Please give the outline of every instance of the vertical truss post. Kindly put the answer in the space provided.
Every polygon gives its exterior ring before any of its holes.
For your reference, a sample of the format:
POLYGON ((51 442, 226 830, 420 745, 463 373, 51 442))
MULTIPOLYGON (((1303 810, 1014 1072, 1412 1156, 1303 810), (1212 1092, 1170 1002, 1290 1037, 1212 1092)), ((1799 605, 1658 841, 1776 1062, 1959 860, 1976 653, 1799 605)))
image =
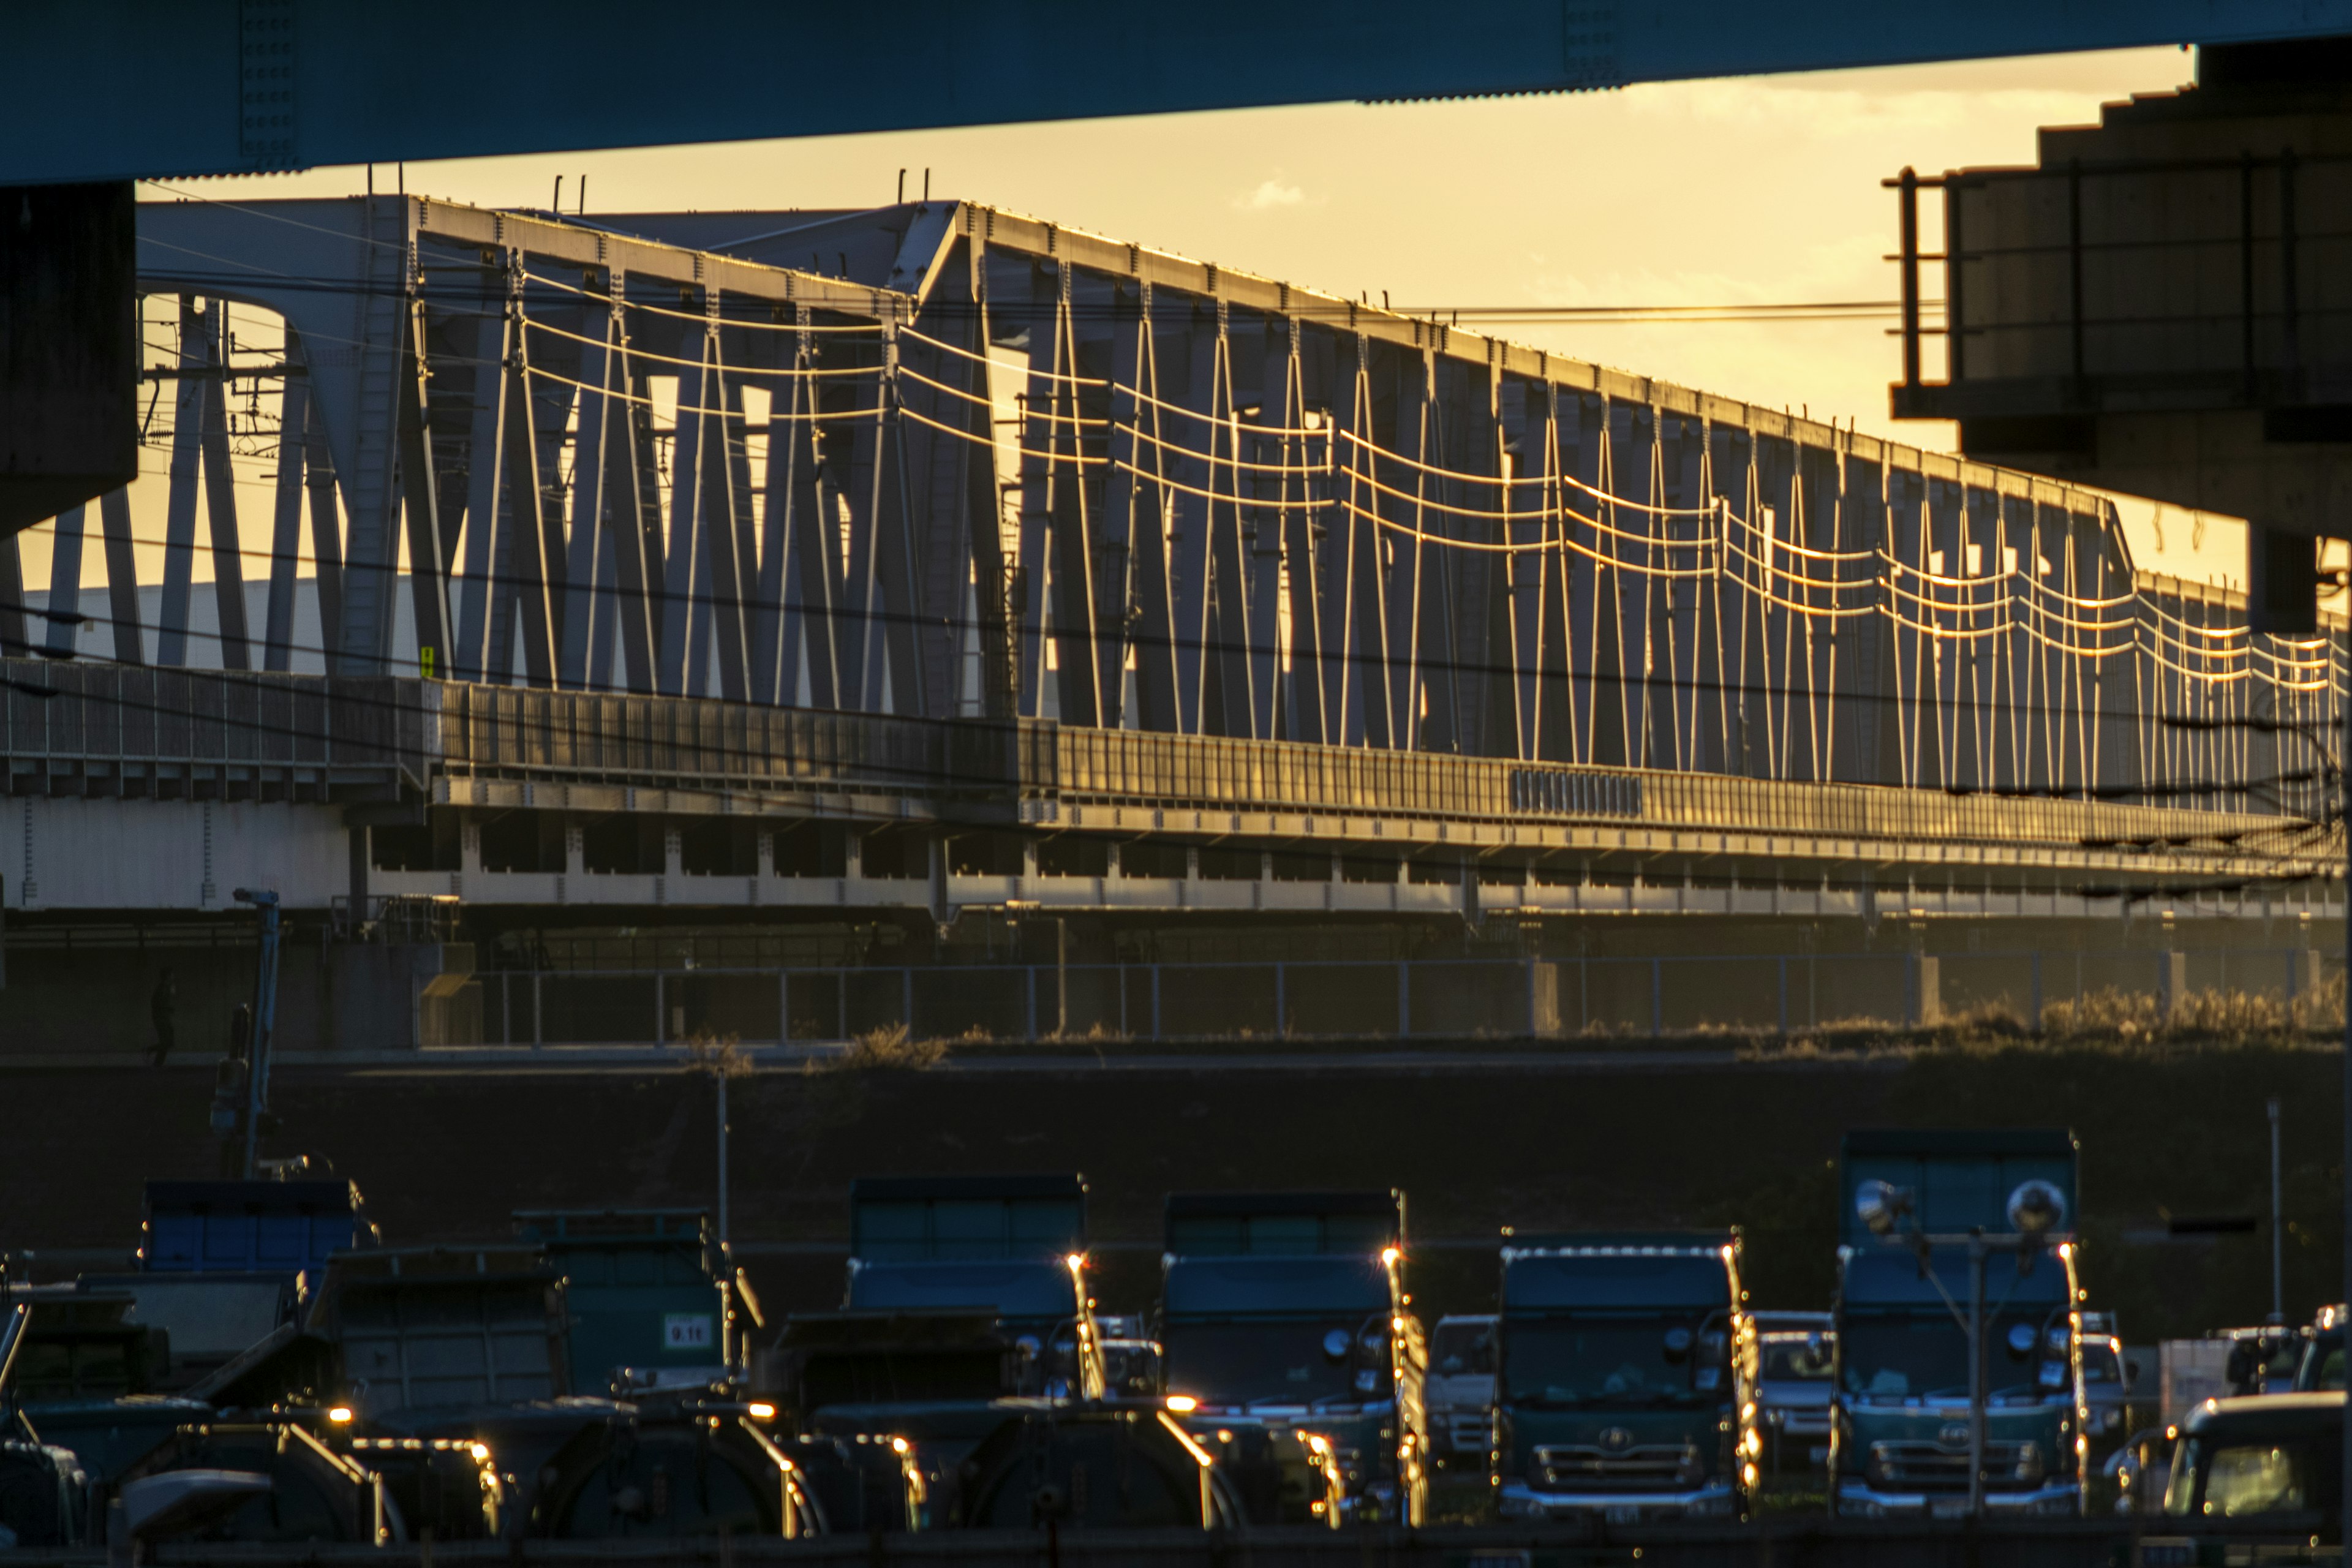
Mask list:
POLYGON ((1241 469, 1242 417, 1235 391, 1234 343, 1228 302, 1218 299, 1214 399, 1209 433, 1210 471, 1210 574, 1212 650, 1206 671, 1220 714, 1216 732, 1241 738, 1272 738, 1256 728, 1251 616, 1251 563, 1243 531, 1241 469))
MULTIPOLYGON (((334 674, 377 675, 389 670, 404 490, 432 494, 432 470, 421 439, 423 343, 416 329, 415 204, 404 195, 372 199, 365 205, 360 241, 365 259, 365 291, 359 303, 358 370, 350 413, 354 468, 340 476, 348 489, 350 534, 344 552, 334 674), (410 409, 416 415, 419 462, 408 459, 410 409), (395 214, 396 238, 382 237, 387 214, 395 214)), ((437 631, 447 618, 427 605, 427 618, 437 631)), ((436 586, 415 585, 415 591, 431 597, 440 590, 436 586)), ((427 560, 440 550, 437 540, 428 547, 427 560)), ((420 621, 420 643, 429 636, 420 621)))
POLYGON ((1503 534, 1512 552, 1504 558, 1513 671, 1509 681, 1516 742, 1513 754, 1530 761, 1539 755, 1544 595, 1549 483, 1549 426, 1539 415, 1531 416, 1527 403, 1538 389, 1523 382, 1506 382, 1498 390, 1502 470, 1496 490, 1506 513, 1503 534))
POLYGON ((835 610, 838 581, 839 527, 826 505, 830 491, 822 484, 818 453, 819 380, 807 306, 798 307, 801 328, 786 405, 781 398, 782 416, 772 416, 769 468, 771 535, 782 538, 783 570, 777 656, 777 702, 796 703, 803 670, 811 705, 824 710, 842 706, 838 653, 842 629, 835 610))
POLYGON ((1207 325, 1198 307, 1184 320, 1182 387, 1163 386, 1181 410, 1175 419, 1160 424, 1163 434, 1173 426, 1173 446, 1162 449, 1163 473, 1172 469, 1169 504, 1172 521, 1170 553, 1178 731, 1189 734, 1207 734, 1207 693, 1209 661, 1212 507, 1209 500, 1213 474, 1210 461, 1223 342, 1222 315, 1213 330, 1207 325))
POLYGON ((711 362, 715 348, 715 333, 707 321, 696 347, 697 359, 691 367, 681 367, 671 458, 671 501, 664 584, 665 611, 661 625, 658 689, 665 695, 678 696, 688 693, 689 632, 701 606, 697 604, 698 576, 708 572, 707 562, 698 570, 696 556, 701 540, 706 468, 702 449, 710 437, 710 416, 704 411, 717 405, 719 395, 711 362))
POLYGON ((27 636, 20 547, 21 534, 12 532, 0 539, 0 653, 11 657, 25 657, 35 650, 27 636))
POLYGON ((1419 716, 1419 749, 1450 752, 1460 750, 1454 625, 1455 586, 1451 551, 1433 540, 1453 538, 1451 508, 1454 486, 1444 478, 1449 437, 1455 422, 1445 405, 1444 380, 1433 346, 1424 346, 1422 355, 1423 380, 1413 456, 1416 462, 1412 527, 1423 537, 1416 540, 1412 603, 1406 608, 1412 618, 1413 661, 1423 710, 1419 716))
POLYGON ((877 566, 879 529, 876 508, 882 459, 882 426, 888 393, 877 361, 860 364, 860 383, 869 382, 872 402, 858 407, 838 444, 846 449, 846 462, 836 468, 838 501, 847 519, 845 537, 840 536, 837 610, 842 635, 837 654, 845 704, 872 712, 881 708, 884 651, 877 566))
POLYGON ((633 372, 628 345, 625 276, 616 268, 606 279, 610 305, 605 353, 606 379, 600 420, 604 462, 600 488, 614 592, 611 603, 626 690, 646 695, 657 689, 656 637, 658 608, 651 591, 649 543, 659 539, 658 512, 647 515, 646 484, 639 468, 645 458, 651 415, 643 395, 643 379, 633 372))
MULTIPOLYGON (((1248 495, 1251 504, 1239 511, 1244 580, 1250 735, 1261 739, 1280 739, 1281 615, 1285 488, 1280 475, 1268 473, 1269 458, 1276 468, 1286 450, 1288 372, 1295 362, 1287 331, 1283 334, 1285 349, 1278 364, 1269 364, 1269 341, 1280 317, 1261 317, 1252 327, 1249 344, 1257 374, 1255 387, 1257 414, 1252 418, 1236 407, 1234 424, 1235 495, 1248 495), (1244 481, 1238 462, 1253 463, 1244 481), (1272 384, 1276 374, 1284 384, 1272 384)), ((1238 387, 1233 402, 1243 403, 1238 387)))
POLYGON ((127 489, 116 489, 100 497, 100 507, 110 599, 113 658, 118 664, 140 667, 147 662, 142 624, 142 616, 137 574, 136 550, 127 489))
POLYGON ((1047 426, 1046 523, 1051 542, 1049 595, 1056 655, 1061 721, 1090 727, 1102 722, 1105 708, 1099 676, 1097 637, 1103 635, 1096 616, 1097 589, 1081 435, 1084 412, 1078 392, 1079 364, 1073 305, 1076 268, 1066 260, 1058 269, 1053 339, 1053 375, 1047 385, 1050 415, 1047 426))
POLYGON ((573 503, 565 575, 565 595, 558 678, 560 684, 572 689, 591 687, 592 637, 611 631, 612 574, 616 557, 607 515, 615 491, 611 485, 611 453, 626 446, 626 404, 614 397, 616 374, 621 374, 622 316, 616 296, 608 305, 595 342, 585 348, 581 381, 583 384, 573 453, 573 503), (624 429, 611 432, 616 413, 624 429))
POLYGON ((1049 596, 1054 372, 1061 358, 1058 338, 1064 323, 1062 313, 1051 299, 1042 298, 1043 283, 1037 265, 1031 263, 1029 297, 1023 304, 1028 329, 1029 372, 1024 391, 1019 432, 1019 500, 1016 575, 1013 596, 1018 604, 1018 687, 1020 713, 1025 717, 1043 717, 1046 632, 1045 619, 1049 596))
POLYGON ((900 322, 894 318, 884 321, 877 395, 881 405, 874 435, 877 449, 873 468, 874 489, 869 510, 873 527, 875 591, 883 620, 879 643, 887 654, 890 710, 906 716, 929 712, 920 626, 920 569, 908 497, 906 426, 899 402, 900 322))
POLYGON ((226 302, 215 299, 206 314, 206 347, 217 377, 204 403, 201 439, 205 497, 214 570, 219 661, 224 669, 245 670, 250 668, 248 630, 242 570, 242 542, 236 508, 236 485, 226 428, 226 405, 230 391, 230 342, 226 330, 226 302))
POLYGON ((449 658, 449 671, 455 680, 504 683, 509 679, 510 659, 504 638, 493 637, 492 623, 509 614, 508 564, 493 553, 499 544, 504 474, 506 403, 511 383, 507 372, 514 320, 502 300, 484 300, 485 310, 476 323, 468 481, 458 624, 449 658))
POLYGON ((320 420, 313 416, 306 425, 305 460, 311 528, 312 558, 320 628, 320 646, 332 673, 341 641, 343 592, 341 534, 338 508, 336 473, 320 420))
POLYGON ((520 611, 516 622, 527 682, 543 689, 555 684, 556 662, 547 520, 548 489, 541 478, 521 292, 522 273, 517 251, 511 271, 506 340, 509 353, 499 373, 506 379, 500 462, 506 503, 497 510, 505 541, 496 553, 504 560, 510 574, 507 588, 520 611))
POLYGON ((427 340, 424 300, 415 292, 417 278, 413 241, 410 247, 410 299, 404 313, 398 390, 400 446, 399 491, 405 521, 412 602, 420 670, 446 679, 451 629, 447 601, 443 533, 439 524, 436 474, 425 417, 427 340))
POLYGON ((1318 439, 1304 435, 1308 418, 1302 361, 1303 323, 1294 315, 1286 319, 1287 350, 1285 358, 1279 509, 1281 567, 1288 598, 1290 672, 1283 695, 1288 738, 1318 743, 1329 740, 1334 723, 1327 712, 1321 662, 1327 606, 1322 596, 1326 573, 1320 569, 1317 540, 1325 514, 1313 489, 1316 447, 1328 456, 1330 439, 1327 425, 1318 439))
POLYGON ((1390 745, 1407 752, 1424 749, 1421 653, 1423 566, 1431 548, 1425 538, 1428 519, 1423 503, 1429 479, 1422 462, 1431 447, 1430 361, 1426 349, 1400 350, 1394 354, 1395 391, 1394 450, 1368 447, 1362 455, 1371 476, 1381 482, 1377 503, 1393 537, 1383 602, 1387 621, 1389 692, 1392 707, 1389 723, 1390 745))
POLYGON ((270 567, 264 630, 264 668, 275 672, 289 671, 294 649, 294 612, 300 562, 304 469, 310 395, 308 378, 298 370, 299 339, 291 327, 287 330, 286 357, 289 364, 282 388, 270 567))
MULTIPOLYGON (((706 290, 709 355, 704 391, 713 395, 698 454, 704 466, 700 514, 703 535, 697 551, 709 563, 709 595, 696 608, 707 617, 718 657, 720 695, 729 701, 744 701, 749 698, 749 666, 745 613, 753 579, 744 572, 744 542, 751 521, 740 514, 748 487, 748 467, 737 461, 742 440, 741 390, 724 365, 722 336, 719 330, 720 291, 714 287, 706 290)), ((704 670, 704 654, 697 653, 697 673, 704 670)))
POLYGON ((1349 667, 1355 655, 1355 622, 1352 608, 1355 534, 1341 428, 1350 422, 1358 387, 1356 333, 1333 330, 1310 336, 1306 393, 1315 405, 1320 440, 1310 450, 1306 489, 1317 521, 1311 531, 1319 591, 1317 669, 1325 743, 1361 744, 1362 715, 1349 667))
POLYGON ((791 706, 797 698, 798 649, 783 646, 788 627, 797 637, 797 615, 786 606, 788 542, 786 525, 791 505, 791 475, 794 451, 793 402, 799 379, 796 369, 790 368, 770 382, 771 395, 766 429, 765 497, 761 518, 755 600, 747 616, 752 700, 764 703, 791 706))
MULTIPOLYGON (((985 339, 977 334, 968 262, 940 270, 938 287, 919 302, 919 330, 912 321, 896 334, 896 355, 905 374, 893 374, 900 461, 906 479, 908 536, 917 567, 915 626, 928 715, 949 718, 957 712, 971 626, 966 607, 975 584, 971 533, 981 517, 993 517, 973 479, 993 451, 993 431, 987 422, 985 339)), ((954 247, 960 241, 951 233, 940 240, 942 247, 954 247)))
POLYGON ((170 460, 157 663, 167 668, 185 665, 194 552, 195 516, 203 478, 203 432, 208 401, 218 392, 214 376, 211 322, 195 296, 180 296, 180 348, 172 453, 170 460))
POLYGON ((51 569, 47 607, 48 613, 45 647, 50 657, 70 658, 75 652, 79 625, 79 592, 86 506, 77 504, 58 515, 53 528, 51 569))
POLYGON ((1126 595, 1136 668, 1136 728, 1160 731, 1179 731, 1174 612, 1171 594, 1163 428, 1157 402, 1159 381, 1153 331, 1153 290, 1150 281, 1139 281, 1132 295, 1133 307, 1116 313, 1113 344, 1111 467, 1107 481, 1108 526, 1125 540, 1126 595))
POLYGON ((1333 441, 1339 505, 1326 546, 1339 558, 1334 582, 1344 583, 1344 594, 1336 605, 1328 606, 1327 633, 1337 640, 1337 657, 1327 661, 1326 714, 1344 727, 1334 738, 1344 743, 1385 748, 1395 744, 1392 675, 1388 641, 1388 543, 1379 524, 1383 500, 1377 488, 1370 369, 1370 338, 1360 332, 1352 335, 1352 364, 1347 372, 1345 395, 1335 397, 1333 441))
POLYGON ((1538 511, 1537 533, 1546 543, 1536 563, 1537 626, 1531 729, 1522 754, 1547 762, 1568 762, 1576 754, 1570 665, 1570 534, 1577 514, 1590 510, 1580 494, 1571 496, 1564 474, 1559 387, 1549 379, 1543 387, 1540 419, 1530 414, 1528 442, 1538 447, 1535 457, 1538 482, 1533 499, 1538 511))

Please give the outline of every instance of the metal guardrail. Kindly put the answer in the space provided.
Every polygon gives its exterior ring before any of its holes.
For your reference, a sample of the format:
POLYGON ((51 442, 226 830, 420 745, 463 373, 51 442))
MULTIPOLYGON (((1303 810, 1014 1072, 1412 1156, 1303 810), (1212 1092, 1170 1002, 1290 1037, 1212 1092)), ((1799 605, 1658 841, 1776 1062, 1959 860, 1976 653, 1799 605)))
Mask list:
POLYGON ((385 678, 333 678, 8 659, 0 664, 10 685, 5 689, 6 755, 11 759, 197 767, 246 764, 294 768, 393 770, 421 788, 438 749, 435 693, 425 682, 385 678))
POLYGON ((420 792, 439 773, 795 793, 826 789, 933 801, 943 816, 994 825, 1023 817, 1022 803, 1065 801, 1192 810, 1491 823, 1578 823, 1888 842, 2032 846, 2078 850, 2086 839, 2211 835, 2277 823, 2280 817, 2116 803, 1948 794, 1859 784, 1791 783, 1664 770, 1536 765, 1523 761, 1061 726, 1050 721, 911 719, 669 698, 588 694, 385 678, 328 678, 66 664, 5 660, 6 752, 12 763, 280 766, 389 771, 420 792))
MULTIPOLYGON (((1032 784, 1040 793, 1150 805, 1488 820, 1622 821, 1628 814, 1596 790, 1591 801, 1529 802, 1520 781, 1530 766, 1517 761, 1112 731, 1056 729, 1054 776, 1032 784)), ((2210 834, 2277 822, 2278 818, 2169 807, 2053 799, 1971 795, 1854 784, 1800 784, 1664 770, 1564 768, 1541 771, 1635 789, 1640 818, 1649 826, 1732 832, 1924 842, 2036 844, 2078 849, 2084 838, 2210 834)))

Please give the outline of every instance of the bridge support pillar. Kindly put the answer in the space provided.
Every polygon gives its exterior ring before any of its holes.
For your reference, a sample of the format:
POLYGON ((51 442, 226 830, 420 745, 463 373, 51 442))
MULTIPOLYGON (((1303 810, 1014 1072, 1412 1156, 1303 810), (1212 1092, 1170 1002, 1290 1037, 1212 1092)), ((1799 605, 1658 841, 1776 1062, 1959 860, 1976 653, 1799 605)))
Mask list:
POLYGON ((2188 978, 2188 953, 2178 951, 2166 951, 2157 954, 2158 968, 2157 987, 2159 1016, 2168 1022, 2175 1019, 2185 1005, 2189 992, 2188 978))
POLYGON ((1943 1016, 1940 982, 1940 961, 1937 956, 1914 952, 1908 955, 1906 982, 1907 1026, 1916 1028, 1931 1027, 1940 1023, 1943 1016))
POLYGON ((2321 951, 2315 949, 2302 949, 2290 952, 2286 984, 2286 995, 2290 1005, 2308 996, 2315 996, 2322 988, 2325 973, 2321 951))

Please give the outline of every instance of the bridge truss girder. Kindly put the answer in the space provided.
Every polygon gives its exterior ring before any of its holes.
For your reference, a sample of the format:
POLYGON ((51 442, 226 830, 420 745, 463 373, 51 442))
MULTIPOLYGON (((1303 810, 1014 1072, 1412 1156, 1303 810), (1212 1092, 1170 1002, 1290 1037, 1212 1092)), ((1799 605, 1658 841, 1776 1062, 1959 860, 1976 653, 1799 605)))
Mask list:
MULTIPOLYGON (((2273 737, 2168 728, 2164 719, 2260 715, 2331 722, 2343 679, 2325 645, 2248 637, 2227 599, 2137 573, 2105 498, 963 203, 926 203, 862 214, 640 215, 593 227, 402 196, 142 209, 143 287, 264 305, 291 329, 270 605, 291 584, 305 483, 334 672, 393 671, 392 596, 407 578, 421 662, 443 677, 929 717, 1055 717, 1068 724, 1580 764, 1973 790, 2250 787, 2281 771, 2273 737)), ((168 572, 184 573, 206 428, 184 374, 168 572)), ((2315 783, 2226 795, 2264 810, 2311 806, 2315 783)), ((186 610, 167 574, 165 663, 186 610)))

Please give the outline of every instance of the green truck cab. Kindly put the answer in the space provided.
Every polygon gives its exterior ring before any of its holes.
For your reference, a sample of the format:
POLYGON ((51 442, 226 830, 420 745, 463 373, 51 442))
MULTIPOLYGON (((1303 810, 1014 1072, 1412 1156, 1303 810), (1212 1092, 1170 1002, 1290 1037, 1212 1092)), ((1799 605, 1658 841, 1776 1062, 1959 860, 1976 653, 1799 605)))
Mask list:
POLYGON ((1172 1194, 1167 1201, 1160 1331, 1169 1410, 1217 1460, 1252 1523, 1421 1523, 1426 1511, 1429 1439, 1423 1386, 1428 1358, 1403 1281, 1403 1196, 1391 1191, 1172 1194))
POLYGON ((1981 1508, 2007 1515, 2077 1513, 2084 1508, 2085 1435, 2089 1420, 2083 1370, 2078 1248, 2068 1230, 2076 1209, 2076 1143, 2063 1130, 1897 1131, 1852 1131, 1843 1142, 1831 1462, 1831 1509, 1847 1517, 1959 1516, 1970 1510, 1975 1380, 1982 1389, 1981 1508))
POLYGON ((1737 1233, 1576 1234, 1513 1240, 1502 1249, 1493 1481, 1498 1513, 1512 1521, 1593 1516, 1619 1523, 1654 1518, 1746 1514, 1759 1477, 1758 1339, 1742 1289, 1737 1233))
POLYGON ((707 1386, 728 1383, 740 1374, 748 1337, 760 1325, 758 1303, 699 1209, 518 1211, 513 1217, 520 1233, 564 1279, 569 1324, 567 1341, 570 1389, 586 1394, 707 1386))

